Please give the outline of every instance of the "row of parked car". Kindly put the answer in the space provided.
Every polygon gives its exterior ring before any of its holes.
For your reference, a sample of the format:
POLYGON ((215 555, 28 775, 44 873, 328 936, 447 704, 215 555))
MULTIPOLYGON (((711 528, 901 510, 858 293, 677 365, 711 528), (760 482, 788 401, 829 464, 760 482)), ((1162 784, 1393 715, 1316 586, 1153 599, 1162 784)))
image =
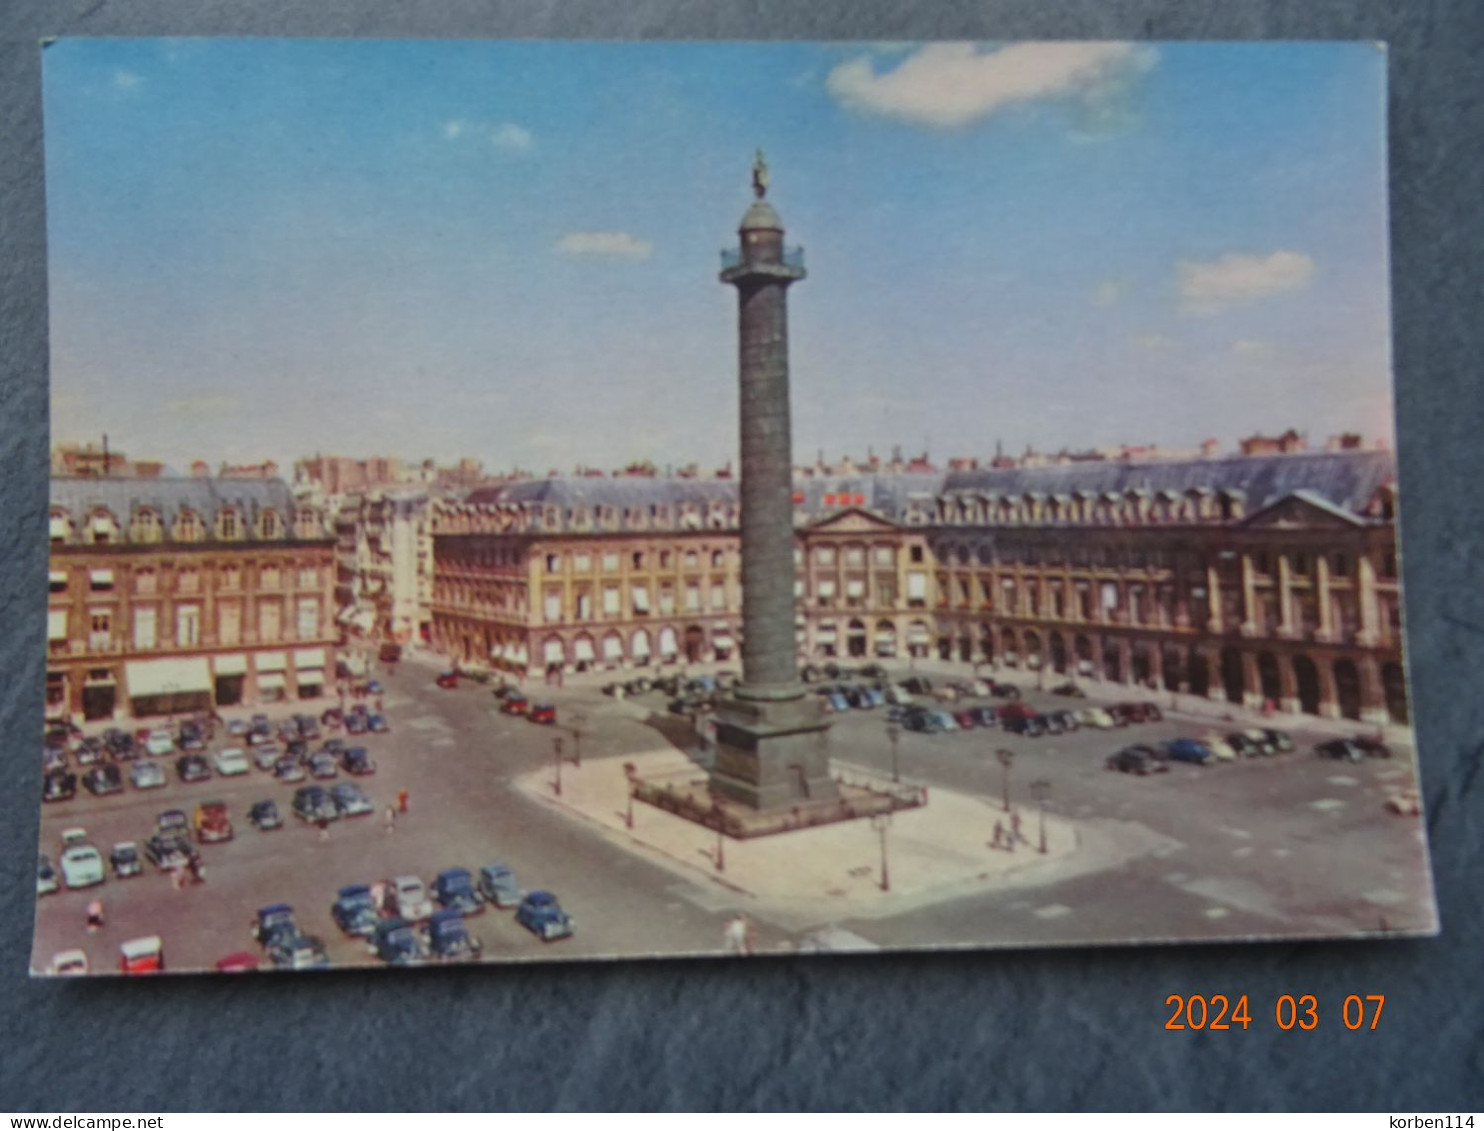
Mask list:
POLYGON ((997 707, 981 705, 952 710, 942 707, 928 707, 915 704, 889 708, 888 718, 911 731, 928 734, 979 728, 995 728, 1029 737, 1067 733, 1085 727, 1109 729, 1162 720, 1163 714, 1156 704, 1147 702, 1118 703, 1107 706, 1039 711, 1017 699, 997 707))
MULTIPOLYGON (((1253 727, 1224 734, 1211 732, 1196 738, 1183 737, 1157 744, 1143 744, 1127 747, 1108 757, 1106 767, 1111 770, 1135 773, 1140 775, 1167 770, 1169 761, 1181 761, 1205 766, 1225 761, 1290 753, 1295 749, 1294 739, 1287 732, 1274 728, 1253 727)), ((1313 751, 1317 757, 1359 762, 1372 758, 1392 758, 1392 751, 1385 743, 1368 736, 1327 740, 1314 746, 1313 751)))

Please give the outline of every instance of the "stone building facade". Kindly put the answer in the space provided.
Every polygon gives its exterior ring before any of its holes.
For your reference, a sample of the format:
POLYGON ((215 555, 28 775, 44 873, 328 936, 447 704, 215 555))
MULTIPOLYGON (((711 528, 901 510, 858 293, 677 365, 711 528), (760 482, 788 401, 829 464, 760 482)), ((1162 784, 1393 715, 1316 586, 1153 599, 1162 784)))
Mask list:
MULTIPOLYGON (((1340 451, 1141 463, 1096 461, 1047 467, 798 478, 795 493, 797 638, 801 658, 943 658, 1053 676, 1181 691, 1242 704, 1375 722, 1406 721, 1394 457, 1386 451, 1340 451)), ((740 629, 736 485, 732 480, 553 479, 508 485, 434 512, 433 643, 451 656, 521 672, 733 659, 740 629)))
POLYGON ((433 566, 430 499, 425 492, 401 490, 349 497, 336 514, 336 599, 340 623, 373 639, 401 643, 430 640, 433 584, 433 566))
POLYGON ((87 720, 142 718, 183 711, 318 698, 334 687, 337 667, 333 596, 334 544, 320 511, 297 503, 281 480, 53 478, 51 484, 46 705, 48 716, 87 720))

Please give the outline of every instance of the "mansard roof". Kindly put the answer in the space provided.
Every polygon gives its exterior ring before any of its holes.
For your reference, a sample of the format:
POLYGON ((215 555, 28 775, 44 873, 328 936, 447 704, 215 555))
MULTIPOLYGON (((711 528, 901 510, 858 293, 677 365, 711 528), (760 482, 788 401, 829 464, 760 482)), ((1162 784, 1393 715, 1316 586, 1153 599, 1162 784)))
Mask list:
POLYGON ((120 522, 126 522, 136 510, 147 508, 157 511, 167 523, 173 523, 182 510, 188 509, 208 523, 224 507, 235 507, 251 518, 266 509, 274 509, 288 521, 297 507, 289 486, 282 479, 246 480, 207 478, 151 479, 72 477, 53 477, 50 482, 50 506, 63 508, 77 520, 98 509, 108 509, 120 522))
POLYGON ((553 505, 566 508, 611 506, 621 508, 690 503, 735 502, 738 496, 737 481, 730 479, 655 478, 636 476, 601 477, 577 476, 522 480, 473 491, 465 502, 471 505, 502 503, 515 503, 536 506, 553 505))

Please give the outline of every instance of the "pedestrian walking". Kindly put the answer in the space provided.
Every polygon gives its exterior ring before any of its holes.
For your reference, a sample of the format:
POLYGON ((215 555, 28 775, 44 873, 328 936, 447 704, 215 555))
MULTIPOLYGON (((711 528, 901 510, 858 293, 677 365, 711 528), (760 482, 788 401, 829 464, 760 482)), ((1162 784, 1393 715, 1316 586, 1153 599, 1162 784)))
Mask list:
POLYGON ((384 831, 389 834, 395 831, 397 816, 397 811, 394 805, 387 805, 384 815, 384 831))
POLYGON ((994 827, 994 835, 991 843, 991 847, 998 850, 1004 848, 1004 830, 1002 822, 997 820, 994 827))
POLYGON ((1021 842, 1028 843, 1022 830, 1022 819, 1019 812, 1017 811, 1012 814, 1011 837, 1012 849, 1015 842, 1021 842))
POLYGON ((86 905, 85 913, 86 917, 86 929, 88 933, 95 933, 104 927, 104 911, 102 901, 95 898, 86 905))
POLYGON ((330 840, 329 825, 328 820, 322 816, 317 819, 316 823, 319 830, 319 840, 323 842, 330 840))
POLYGON ((186 881, 187 872, 185 866, 181 866, 171 869, 171 880, 174 890, 179 891, 183 889, 186 881))
POLYGON ((724 932, 724 941, 725 949, 730 953, 739 955, 748 954, 748 924, 745 916, 739 913, 728 920, 724 932))
POLYGON ((405 789, 401 789, 398 794, 398 810, 400 814, 407 814, 409 810, 409 792, 405 789))
POLYGON ((200 856, 191 856, 188 866, 189 872, 192 882, 197 884, 204 883, 204 870, 200 856))

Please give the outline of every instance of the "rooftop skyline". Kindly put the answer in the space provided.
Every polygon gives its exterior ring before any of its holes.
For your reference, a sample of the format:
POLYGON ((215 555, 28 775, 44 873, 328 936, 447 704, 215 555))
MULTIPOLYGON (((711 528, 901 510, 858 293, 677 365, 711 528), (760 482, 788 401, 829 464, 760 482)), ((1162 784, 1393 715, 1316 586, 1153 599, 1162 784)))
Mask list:
POLYGON ((754 147, 765 148, 774 179, 768 196, 807 255, 810 277, 790 295, 795 463, 825 451, 963 453, 1147 443, 1173 447, 1281 428, 1392 437, 1385 212, 1384 54, 1372 44, 749 45, 349 41, 66 40, 45 52, 54 440, 111 439, 183 469, 203 451, 228 462, 291 461, 312 452, 481 458, 489 468, 618 467, 636 459, 718 466, 736 457, 735 297, 716 281, 717 250, 734 242, 754 147))

